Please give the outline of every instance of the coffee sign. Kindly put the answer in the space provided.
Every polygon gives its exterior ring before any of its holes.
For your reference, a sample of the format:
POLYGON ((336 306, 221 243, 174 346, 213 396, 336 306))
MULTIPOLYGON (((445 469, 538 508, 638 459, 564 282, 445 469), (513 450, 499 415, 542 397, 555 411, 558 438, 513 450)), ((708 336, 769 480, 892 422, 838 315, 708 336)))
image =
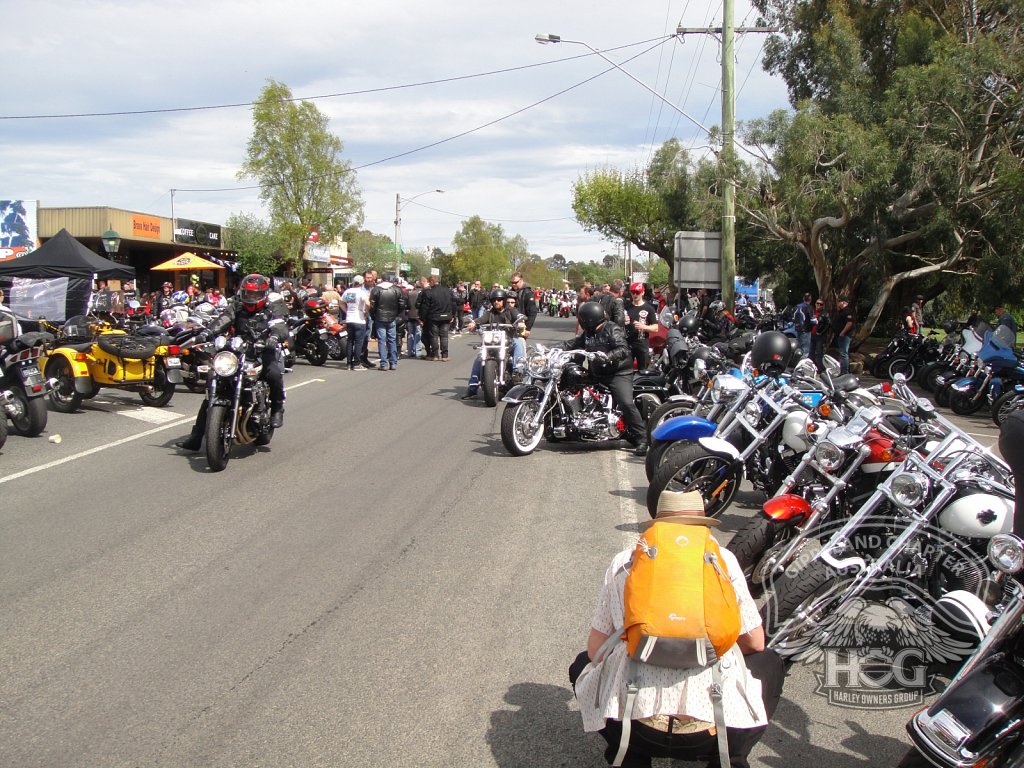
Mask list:
POLYGON ((219 248, 221 247, 221 226, 213 224, 177 218, 174 227, 174 241, 177 243, 219 248))

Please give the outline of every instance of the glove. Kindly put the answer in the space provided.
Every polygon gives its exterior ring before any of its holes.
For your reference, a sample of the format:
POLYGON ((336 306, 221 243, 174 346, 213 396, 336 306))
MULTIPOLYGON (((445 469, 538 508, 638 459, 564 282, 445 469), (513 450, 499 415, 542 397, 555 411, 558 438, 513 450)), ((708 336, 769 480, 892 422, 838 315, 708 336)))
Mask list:
POLYGON ((279 339, 275 336, 270 336, 266 342, 266 348, 271 349, 276 349, 279 345, 279 339))
POLYGON ((603 351, 599 350, 593 353, 596 360, 603 363, 607 363, 609 359, 608 354, 603 351))

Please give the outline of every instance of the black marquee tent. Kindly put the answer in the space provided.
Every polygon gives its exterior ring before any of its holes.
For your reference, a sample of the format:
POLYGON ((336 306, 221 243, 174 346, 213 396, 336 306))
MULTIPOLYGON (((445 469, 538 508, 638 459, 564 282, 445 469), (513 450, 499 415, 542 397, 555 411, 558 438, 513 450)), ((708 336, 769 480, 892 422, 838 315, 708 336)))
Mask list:
POLYGON ((132 279, 135 275, 134 267, 118 263, 96 254, 74 238, 64 228, 59 233, 28 255, 0 262, 0 277, 53 278, 68 277, 92 279, 94 275, 102 279, 132 279))
POLYGON ((71 236, 65 228, 28 255, 0 262, 0 284, 7 292, 9 305, 21 319, 24 327, 30 330, 31 324, 24 321, 44 316, 53 321, 60 321, 85 311, 93 290, 93 278, 131 280, 135 275, 134 267, 118 263, 98 255, 71 236))

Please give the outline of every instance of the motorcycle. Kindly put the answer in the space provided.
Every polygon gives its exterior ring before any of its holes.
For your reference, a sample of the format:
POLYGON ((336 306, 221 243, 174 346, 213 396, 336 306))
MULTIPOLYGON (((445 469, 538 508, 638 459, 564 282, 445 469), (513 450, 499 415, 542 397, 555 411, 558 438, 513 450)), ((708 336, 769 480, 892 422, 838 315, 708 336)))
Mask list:
POLYGON ((212 370, 207 392, 206 441, 206 457, 212 471, 219 472, 227 466, 233 444, 264 446, 270 443, 275 430, 271 423, 270 387, 260 376, 262 370, 261 353, 266 346, 261 342, 237 336, 217 336, 213 343, 216 351, 213 357, 212 370))
POLYGON ((1013 351, 1016 336, 1007 327, 1001 326, 993 332, 984 333, 982 348, 977 352, 977 357, 981 364, 975 375, 953 381, 949 388, 949 404, 952 410, 959 415, 971 415, 990 402, 989 394, 991 385, 997 382, 1001 388, 1002 381, 1001 377, 1013 373, 1020 363, 1013 351))
POLYGON ((327 303, 322 299, 318 297, 306 299, 303 303, 304 316, 293 328, 293 343, 296 353, 304 356, 309 364, 313 366, 320 366, 324 365, 329 355, 329 348, 326 340, 329 334, 324 322, 324 317, 327 310, 327 303))
MULTIPOLYGON (((346 324, 339 321, 336 315, 330 311, 323 315, 324 325, 327 331, 327 335, 323 337, 327 347, 330 359, 338 361, 347 359, 347 347, 348 341, 346 324)), ((401 338, 398 342, 401 350, 401 338)))
POLYGON ((11 421, 15 433, 28 437, 38 436, 45 428, 47 423, 47 411, 43 397, 46 393, 46 386, 38 365, 45 344, 53 339, 52 334, 35 332, 14 336, 15 320, 12 315, 0 314, 0 400, 4 413, 0 418, 1 427, 0 446, 7 437, 7 418, 11 421))
POLYGON ((499 323, 480 324, 477 330, 481 336, 480 354, 481 362, 481 387, 483 391, 485 403, 490 407, 494 407, 513 385, 515 378, 512 364, 514 337, 526 325, 518 325, 499 323))
POLYGON ((523 366, 529 377, 528 381, 513 387, 503 399, 506 404, 501 421, 501 437, 504 447, 514 456, 530 455, 543 439, 550 441, 606 442, 622 438, 626 430, 624 418, 615 406, 611 391, 604 385, 590 380, 578 359, 593 360, 601 355, 580 350, 565 350, 537 345, 536 350, 524 361, 523 366))
POLYGON ((1020 580, 1024 559, 1024 541, 1012 534, 1000 534, 992 538, 988 546, 987 557, 996 574, 990 581, 997 599, 988 614, 993 620, 985 636, 942 693, 927 707, 914 714, 906 726, 913 745, 897 768, 1020 768, 1024 763, 1024 733, 1020 727, 1024 719, 1024 666, 1021 653, 1024 636, 1024 592, 1020 580))
POLYGON ((70 319, 60 328, 41 320, 41 325, 58 333, 58 339, 46 348, 39 365, 52 385, 48 395, 55 410, 64 413, 75 412, 83 400, 95 397, 103 386, 139 393, 144 405, 163 408, 172 399, 176 384, 181 383, 179 347, 157 329, 152 333, 129 333, 117 327, 111 320, 95 317, 77 316, 70 319))
POLYGON ((773 581, 761 614, 771 645, 782 656, 794 658, 828 640, 831 617, 844 615, 855 602, 870 596, 905 600, 913 612, 951 592, 963 593, 962 603, 973 604, 972 614, 985 613, 979 597, 986 576, 981 548, 996 535, 1011 532, 1014 504, 1013 480, 1006 465, 937 413, 924 427, 931 438, 923 450, 908 451, 903 463, 801 568, 793 564, 782 577, 773 581))

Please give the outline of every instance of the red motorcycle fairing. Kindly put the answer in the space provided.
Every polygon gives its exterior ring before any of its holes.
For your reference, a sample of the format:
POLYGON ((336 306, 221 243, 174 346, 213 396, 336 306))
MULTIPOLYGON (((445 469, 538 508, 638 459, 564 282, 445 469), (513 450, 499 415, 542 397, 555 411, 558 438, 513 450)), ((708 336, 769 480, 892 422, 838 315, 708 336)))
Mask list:
POLYGON ((763 509, 765 516, 772 520, 799 523, 811 514, 811 505, 807 500, 797 494, 783 494, 764 502, 763 509))
POLYGON ((893 440, 873 427, 865 436, 865 440, 871 452, 862 465, 861 471, 867 474, 875 474, 887 471, 893 471, 899 467, 906 458, 906 452, 896 448, 893 440))

